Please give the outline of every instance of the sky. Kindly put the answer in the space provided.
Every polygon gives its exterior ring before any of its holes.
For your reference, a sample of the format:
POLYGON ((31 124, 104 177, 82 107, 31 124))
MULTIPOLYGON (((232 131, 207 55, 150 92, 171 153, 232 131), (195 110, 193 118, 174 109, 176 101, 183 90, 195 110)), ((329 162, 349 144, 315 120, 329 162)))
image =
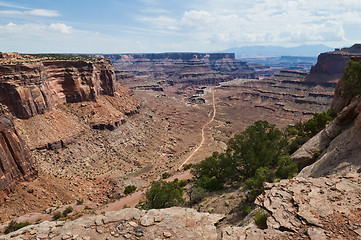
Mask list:
POLYGON ((260 45, 284 46, 289 47, 304 44, 324 44, 330 47, 345 47, 361 41, 361 0, 0 0, 0 52, 15 51, 25 53, 119 53, 164 52, 184 51, 189 52, 210 52, 219 51, 233 47, 260 45))

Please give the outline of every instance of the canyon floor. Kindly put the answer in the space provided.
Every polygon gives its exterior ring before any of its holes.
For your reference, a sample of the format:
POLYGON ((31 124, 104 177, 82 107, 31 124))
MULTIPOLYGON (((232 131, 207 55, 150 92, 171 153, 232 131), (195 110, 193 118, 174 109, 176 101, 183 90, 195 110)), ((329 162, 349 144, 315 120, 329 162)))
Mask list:
MULTIPOLYGON (((152 181, 160 179, 164 172, 170 173, 173 178, 188 178, 192 176, 178 169, 185 163, 197 163, 215 151, 223 151, 229 138, 243 130, 257 120, 266 120, 282 128, 289 124, 309 118, 313 112, 325 111, 331 100, 332 90, 319 87, 312 88, 295 81, 284 87, 283 78, 296 80, 300 78, 299 73, 286 73, 277 78, 260 80, 240 79, 222 83, 218 86, 164 86, 163 91, 141 90, 133 90, 132 96, 139 104, 138 112, 127 116, 121 116, 125 121, 113 130, 96 130, 89 127, 89 123, 96 117, 113 110, 111 115, 119 118, 108 103, 115 99, 104 99, 94 103, 65 104, 48 113, 36 116, 31 122, 27 120, 17 120, 16 124, 24 136, 31 149, 39 170, 39 178, 32 182, 24 182, 18 185, 15 191, 0 208, 0 217, 3 222, 31 213, 36 213, 17 219, 21 221, 27 219, 33 221, 50 219, 52 210, 71 204, 80 211, 86 206, 99 212, 121 209, 124 205, 133 206, 144 197, 144 192, 152 181), (52 150, 38 148, 48 142, 57 142, 53 137, 59 135, 67 135, 72 140, 63 147, 52 150), (128 185, 137 185, 137 193, 124 199, 123 189, 128 185), (75 205, 79 200, 84 200, 85 204, 75 205), (202 140, 202 127, 204 131, 202 140), (215 107, 216 113, 213 117, 215 107)), ((215 205, 205 203, 200 209, 207 211, 215 205)), ((215 208, 216 212, 232 211, 232 205, 229 209, 215 208)), ((122 105, 130 99, 124 99, 112 105, 122 105)))

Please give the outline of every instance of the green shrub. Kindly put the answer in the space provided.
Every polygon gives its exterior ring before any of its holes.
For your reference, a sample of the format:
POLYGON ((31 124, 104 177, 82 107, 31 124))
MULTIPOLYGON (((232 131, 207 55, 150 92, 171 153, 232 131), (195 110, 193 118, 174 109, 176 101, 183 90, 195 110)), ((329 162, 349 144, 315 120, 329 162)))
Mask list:
POLYGON ((166 179, 170 177, 172 175, 170 173, 166 172, 165 171, 162 175, 162 179, 166 179))
POLYGON ((207 192, 204 188, 197 186, 193 186, 190 190, 188 194, 189 196, 189 204, 192 205, 196 204, 202 201, 205 196, 207 196, 207 192))
POLYGON ((248 189, 251 190, 259 189, 263 189, 263 182, 272 182, 272 174, 269 169, 268 167, 261 167, 259 168, 258 168, 253 178, 250 178, 245 181, 245 183, 248 189))
POLYGON ((220 190, 223 189, 223 184, 220 183, 219 180, 214 177, 213 178, 205 177, 205 176, 201 178, 197 180, 196 180, 195 184, 200 187, 201 187, 206 190, 211 192, 212 191, 220 190))
POLYGON ((298 135, 299 132, 296 127, 292 126, 290 126, 286 128, 286 131, 288 135, 293 136, 298 135))
POLYGON ((288 142, 285 138, 283 133, 273 124, 271 124, 266 121, 257 121, 240 134, 229 140, 228 149, 234 161, 238 162, 238 168, 242 176, 246 179, 254 176, 258 168, 263 167, 272 168, 276 166, 281 156, 284 155, 288 145, 288 142))
POLYGON ((69 213, 73 212, 73 207, 72 206, 68 206, 63 212, 63 217, 66 217, 69 213))
POLYGON ((305 143, 311 138, 307 136, 299 136, 297 137, 290 143, 289 148, 289 154, 293 154, 296 151, 305 143))
POLYGON ((134 185, 130 185, 126 186, 124 190, 124 194, 127 195, 132 193, 135 192, 135 191, 137 187, 134 185))
POLYGON ((53 213, 53 217, 52 218, 53 220, 57 220, 62 217, 62 216, 61 212, 57 211, 53 213))
POLYGON ((143 208, 150 209, 157 209, 170 207, 175 206, 179 206, 184 203, 183 194, 183 188, 177 178, 173 182, 157 181, 153 182, 150 189, 146 193, 146 201, 143 208))
POLYGON ((183 168, 185 171, 192 168, 193 166, 193 164, 186 164, 182 166, 184 167, 183 168))
POLYGON ((276 176, 282 179, 292 178, 294 175, 294 174, 298 172, 298 168, 297 165, 292 158, 288 157, 284 157, 279 160, 278 165, 279 166, 276 172, 276 176))
POLYGON ((85 202, 84 201, 83 199, 79 199, 78 201, 77 199, 77 205, 81 205, 85 202))
POLYGON ((313 153, 313 160, 315 160, 315 161, 320 157, 321 153, 318 151, 317 151, 313 153))
POLYGON ((197 179, 196 184, 210 191, 218 190, 223 188, 223 184, 229 181, 235 180, 239 179, 239 171, 237 170, 238 162, 229 155, 229 153, 223 153, 213 152, 212 156, 205 159, 197 164, 193 165, 192 173, 196 176, 197 179))
POLYGON ((345 83, 344 90, 342 94, 343 99, 344 98, 352 98, 360 94, 361 92, 361 62, 350 60, 347 65, 344 74, 342 78, 345 83))
POLYGON ((261 229, 266 229, 267 227, 267 219, 270 215, 266 212, 263 210, 259 210, 255 213, 254 217, 254 221, 257 226, 261 229))
POLYGON ((322 112, 324 113, 315 113, 314 117, 305 122, 304 125, 305 132, 309 134, 310 136, 314 136, 315 135, 323 129, 325 128, 326 124, 327 124, 333 120, 333 118, 326 112, 322 112))
POLYGON ((250 205, 247 205, 243 206, 242 210, 243 214, 247 215, 252 211, 252 207, 250 205))
POLYGON ((14 221, 11 221, 5 229, 4 233, 7 234, 11 232, 15 231, 24 227, 30 225, 30 223, 28 221, 24 222, 17 223, 17 222, 13 220, 14 221))

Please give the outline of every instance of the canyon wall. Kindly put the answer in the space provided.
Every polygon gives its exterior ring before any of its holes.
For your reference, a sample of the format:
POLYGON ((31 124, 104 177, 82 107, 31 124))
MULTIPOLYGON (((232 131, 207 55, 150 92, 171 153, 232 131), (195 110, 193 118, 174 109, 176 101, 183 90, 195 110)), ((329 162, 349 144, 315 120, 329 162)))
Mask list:
POLYGON ((0 57, 2 61, 0 67, 0 180, 0 203, 14 188, 18 182, 33 179, 37 174, 31 156, 29 147, 33 150, 37 148, 44 148, 53 149, 58 145, 62 147, 66 144, 73 141, 78 137, 84 134, 86 127, 77 121, 75 117, 71 117, 66 111, 54 108, 63 103, 76 103, 83 104, 82 110, 87 110, 91 104, 97 104, 99 111, 89 109, 89 120, 94 128, 106 123, 115 125, 124 120, 124 113, 136 111, 136 104, 131 104, 130 110, 118 104, 119 111, 113 110, 111 114, 101 109, 102 103, 112 106, 106 98, 120 98, 121 92, 116 92, 115 73, 110 61, 106 59, 100 59, 93 61, 53 60, 38 58, 27 58, 23 55, 2 53, 0 57))
POLYGON ((117 72, 123 77, 124 73, 133 74, 138 77, 149 80, 154 80, 153 84, 180 84, 203 85, 213 85, 223 81, 239 78, 254 78, 255 74, 254 70, 245 63, 235 59, 234 53, 160 53, 158 54, 143 54, 103 55, 110 58, 117 72))
POLYGON ((34 178, 37 174, 29 150, 15 129, 13 121, 12 116, 7 112, 6 107, 0 104, 0 203, 3 203, 4 199, 14 188, 17 182, 23 180, 29 180, 34 178))
POLYGON ((102 60, 97 62, 75 61, 47 61, 32 63, 0 65, 0 103, 6 105, 13 114, 19 118, 26 119, 51 109, 61 103, 70 102, 95 101, 98 95, 114 95, 115 89, 115 73, 109 61, 102 60))
POLYGON ((343 74, 348 61, 353 56, 361 56, 361 44, 355 44, 349 48, 336 49, 336 51, 323 53, 319 55, 317 63, 314 67, 311 68, 310 73, 305 79, 306 82, 311 82, 319 84, 325 84, 330 83, 334 86, 336 86, 337 81, 341 78, 343 74))

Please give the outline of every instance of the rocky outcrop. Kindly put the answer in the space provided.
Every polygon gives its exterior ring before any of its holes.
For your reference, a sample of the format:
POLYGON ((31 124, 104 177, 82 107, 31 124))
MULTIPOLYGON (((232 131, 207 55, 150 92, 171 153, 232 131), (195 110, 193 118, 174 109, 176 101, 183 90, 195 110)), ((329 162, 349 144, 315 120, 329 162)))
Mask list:
POLYGON ((13 59, 19 58, 20 56, 20 54, 16 52, 9 52, 11 53, 6 52, 2 53, 4 52, 0 52, 0 62, 3 61, 7 61, 13 59))
POLYGON ((81 217, 73 221, 62 222, 58 221, 46 221, 39 224, 27 226, 17 231, 4 236, 0 236, 0 239, 145 239, 188 239, 192 240, 205 239, 217 239, 230 240, 239 239, 246 240, 281 239, 309 239, 313 240, 332 239, 358 239, 361 235, 361 212, 360 208, 361 176, 355 173, 342 176, 341 175, 317 178, 305 178, 299 177, 274 183, 264 184, 265 192, 256 199, 256 204, 265 211, 269 213, 267 220, 267 229, 261 229, 256 226, 252 218, 244 225, 240 227, 234 226, 224 226, 217 229, 217 225, 223 219, 225 215, 202 213, 192 209, 174 207, 166 209, 144 211, 133 208, 128 208, 117 211, 104 213, 100 215, 94 215, 81 217))
POLYGON ((74 221, 62 222, 50 222, 46 221, 40 224, 28 226, 13 233, 4 236, 0 236, 0 239, 38 239, 145 239, 181 239, 198 240, 202 239, 213 240, 217 240, 217 233, 215 224, 224 217, 220 215, 214 215, 206 213, 199 213, 193 209, 175 208, 145 211, 132 208, 128 208, 115 212, 108 212, 103 215, 83 217, 74 221))
POLYGON ((24 64, 12 64, 0 65, 0 103, 7 105, 10 111, 18 118, 26 119, 51 109, 61 103, 70 102, 95 101, 98 95, 114 95, 115 89, 115 75, 112 67, 110 63, 104 59, 97 62, 73 61, 48 61, 24 64))
POLYGON ((358 98, 340 112, 334 121, 328 125, 325 129, 320 132, 306 143, 291 156, 297 162, 299 169, 303 169, 300 174, 303 176, 320 176, 342 171, 356 171, 361 165, 359 158, 361 155, 360 145, 361 141, 360 137, 361 131, 361 119, 359 115, 361 110, 361 106, 360 99, 358 98))
POLYGON ((341 78, 344 72, 347 63, 352 56, 361 56, 361 44, 356 44, 349 48, 336 49, 335 51, 331 52, 323 53, 319 55, 317 63, 314 67, 311 68, 310 73, 305 79, 306 82, 311 82, 319 84, 333 83, 335 86, 337 82, 341 78))
POLYGON ((337 172, 341 172, 358 171, 361 166, 360 158, 361 154, 361 118, 360 114, 361 110, 361 98, 357 97, 353 99, 345 99, 342 95, 344 83, 347 79, 343 79, 339 81, 336 89, 335 94, 331 107, 339 111, 340 111, 337 117, 323 130, 307 142, 291 156, 297 162, 300 169, 304 168, 300 174, 302 176, 319 176, 331 174, 337 172))
POLYGON ((222 231, 222 239, 307 239, 316 240, 327 239, 358 239, 361 234, 361 227, 359 223, 361 219, 360 199, 361 185, 361 175, 356 173, 343 176, 335 176, 316 178, 305 178, 299 177, 289 180, 282 180, 277 183, 265 184, 265 192, 257 198, 256 203, 271 215, 267 218, 267 229, 260 229, 252 223, 246 226, 240 227, 228 227, 222 231))
POLYGON ((29 150, 22 139, 18 134, 14 127, 12 116, 8 114, 4 106, 0 104, 0 203, 4 202, 4 199, 14 188, 17 182, 23 180, 28 180, 32 179, 36 176, 37 172, 34 168, 34 164, 31 157, 29 150))

